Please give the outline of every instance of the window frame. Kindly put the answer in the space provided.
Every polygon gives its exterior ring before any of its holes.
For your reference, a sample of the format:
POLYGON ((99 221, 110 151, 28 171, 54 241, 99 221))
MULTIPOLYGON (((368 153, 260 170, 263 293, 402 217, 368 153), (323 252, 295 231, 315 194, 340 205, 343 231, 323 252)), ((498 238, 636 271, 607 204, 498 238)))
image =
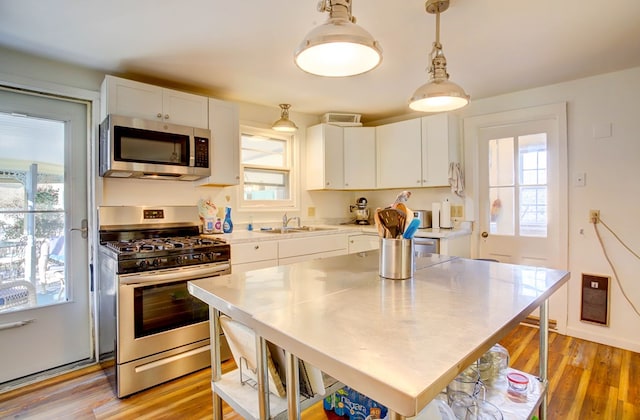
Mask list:
POLYGON ((264 128, 247 125, 240 125, 240 182, 238 190, 238 197, 239 211, 281 211, 298 210, 299 190, 299 168, 298 149, 295 135, 278 132, 268 128, 264 128), (245 167, 253 169, 264 170, 272 170, 277 172, 287 171, 289 175, 289 191, 290 195, 288 200, 245 200, 244 195, 244 175, 245 167), (272 139, 286 141, 285 166, 281 167, 273 167, 257 165, 245 165, 242 161, 242 138, 245 134, 261 136, 272 139))

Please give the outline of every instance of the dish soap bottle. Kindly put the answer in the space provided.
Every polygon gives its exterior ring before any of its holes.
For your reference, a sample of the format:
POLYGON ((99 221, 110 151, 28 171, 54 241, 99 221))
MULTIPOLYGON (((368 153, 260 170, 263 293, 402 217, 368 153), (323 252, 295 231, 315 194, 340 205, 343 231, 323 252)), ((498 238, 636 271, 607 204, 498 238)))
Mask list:
POLYGON ((226 233, 231 233, 233 230, 233 225, 231 217, 231 208, 229 207, 225 207, 225 215, 223 223, 223 232, 226 233))

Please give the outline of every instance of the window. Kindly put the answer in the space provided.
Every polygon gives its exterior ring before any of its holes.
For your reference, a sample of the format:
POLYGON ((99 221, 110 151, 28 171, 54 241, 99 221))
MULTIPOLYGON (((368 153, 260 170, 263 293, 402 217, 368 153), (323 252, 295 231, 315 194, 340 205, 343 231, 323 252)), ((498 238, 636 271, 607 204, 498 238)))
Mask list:
POLYGON ((292 136, 277 134, 269 130, 262 130, 243 126, 241 139, 242 198, 241 196, 242 207, 247 208, 265 207, 270 208, 281 208, 294 206, 295 200, 292 165, 293 145, 292 136))

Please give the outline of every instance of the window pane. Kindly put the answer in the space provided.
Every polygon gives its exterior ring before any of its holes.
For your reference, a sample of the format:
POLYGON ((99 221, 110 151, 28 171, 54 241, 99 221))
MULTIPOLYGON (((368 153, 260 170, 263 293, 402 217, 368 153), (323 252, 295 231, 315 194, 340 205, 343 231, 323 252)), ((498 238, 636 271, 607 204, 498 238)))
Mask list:
POLYGON ((286 157, 286 149, 287 141, 246 134, 242 134, 242 142, 241 161, 243 165, 261 166, 265 166, 281 168, 287 166, 286 157))
POLYGON ((285 171, 254 169, 244 168, 244 199, 250 201, 273 200, 287 200, 290 198, 289 189, 289 173, 285 171))
POLYGON ((518 144, 520 167, 519 220, 521 236, 545 237, 547 233, 547 144, 546 133, 539 133, 530 135, 522 136, 518 139, 518 144))
POLYGON ((515 235, 514 188, 512 187, 501 187, 499 188, 489 188, 490 206, 490 234, 507 235, 515 235))
MULTIPOLYGON (((3 152, 0 158, 0 281, 25 281, 32 284, 36 291, 37 304, 42 305, 64 301, 65 258, 64 251, 64 174, 65 126, 64 122, 0 113, 0 148, 3 152)), ((8 311, 12 306, 3 305, 8 311)))
POLYGON ((514 138, 505 138, 503 139, 494 139, 489 141, 489 187, 504 186, 514 185, 514 138))
POLYGON ((540 186, 536 187, 520 187, 520 235, 525 236, 547 237, 547 190, 546 186, 540 186))
POLYGON ((520 164, 520 184, 527 185, 546 184, 547 153, 546 152, 546 132, 537 134, 522 136, 518 139, 518 143, 520 164))

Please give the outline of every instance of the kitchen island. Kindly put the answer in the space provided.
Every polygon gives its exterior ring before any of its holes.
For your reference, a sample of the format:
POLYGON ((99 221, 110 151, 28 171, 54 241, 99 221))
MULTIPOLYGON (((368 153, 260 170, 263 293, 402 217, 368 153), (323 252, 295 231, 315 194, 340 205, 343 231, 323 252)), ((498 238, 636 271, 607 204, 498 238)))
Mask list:
MULTIPOLYGON (((477 359, 537 307, 541 307, 541 339, 542 417, 544 417, 548 319, 546 300, 569 279, 569 272, 540 268, 471 260, 434 254, 417 258, 415 274, 411 280, 386 280, 378 276, 379 252, 343 256, 193 281, 189 285, 190 292, 210 305, 212 317, 221 312, 245 324, 255 331, 260 340, 258 361, 265 362, 264 339, 287 350, 287 367, 296 366, 298 358, 310 363, 334 378, 388 407, 392 418, 416 415, 454 379, 456 375, 477 359)), ((287 369, 288 418, 299 417, 297 381, 294 376, 298 369, 287 369)), ((268 396, 264 386, 265 366, 259 372, 260 418, 270 415, 264 401, 268 396)), ((214 417, 218 416, 219 396, 215 393, 216 367, 214 362, 214 417)))

